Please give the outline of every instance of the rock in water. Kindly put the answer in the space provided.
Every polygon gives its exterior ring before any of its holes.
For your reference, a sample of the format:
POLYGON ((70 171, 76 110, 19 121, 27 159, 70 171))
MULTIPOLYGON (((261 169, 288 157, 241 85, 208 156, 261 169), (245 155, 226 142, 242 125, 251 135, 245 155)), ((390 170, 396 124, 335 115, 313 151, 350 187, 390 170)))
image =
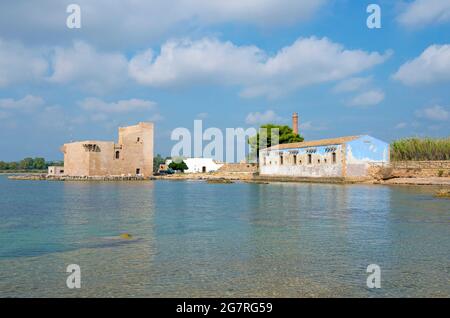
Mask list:
POLYGON ((435 193, 435 197, 440 198, 449 198, 450 200, 450 189, 442 189, 440 190, 435 193))

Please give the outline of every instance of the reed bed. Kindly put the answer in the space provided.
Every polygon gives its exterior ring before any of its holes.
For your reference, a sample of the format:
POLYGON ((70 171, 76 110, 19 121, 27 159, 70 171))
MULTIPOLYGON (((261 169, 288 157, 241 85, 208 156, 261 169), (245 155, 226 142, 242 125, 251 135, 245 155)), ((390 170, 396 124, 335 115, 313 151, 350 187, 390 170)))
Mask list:
POLYGON ((402 139, 392 142, 391 147, 391 160, 396 161, 402 161, 411 160, 415 161, 428 160, 450 160, 450 137, 445 138, 410 138, 402 139))

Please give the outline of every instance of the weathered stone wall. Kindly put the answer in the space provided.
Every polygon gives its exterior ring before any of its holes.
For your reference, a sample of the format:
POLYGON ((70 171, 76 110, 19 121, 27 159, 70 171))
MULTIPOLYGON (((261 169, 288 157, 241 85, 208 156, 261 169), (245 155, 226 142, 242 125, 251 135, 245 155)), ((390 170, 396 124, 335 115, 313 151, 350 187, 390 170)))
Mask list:
POLYGON ((450 176, 450 161, 391 161, 392 173, 392 177, 446 177, 450 176))
POLYGON ((222 167, 218 169, 218 172, 231 173, 255 173, 259 170, 257 164, 253 163, 225 163, 222 167))
POLYGON ((119 128, 119 144, 115 146, 121 147, 121 154, 119 162, 119 169, 122 174, 136 174, 136 169, 140 169, 140 174, 147 176, 151 176, 153 173, 153 124, 147 123, 141 123, 138 125, 119 128))
POLYGON ((119 143, 99 141, 85 141, 66 144, 61 148, 64 154, 64 165, 65 175, 72 176, 97 176, 120 175, 134 175, 139 174, 149 178, 153 173, 153 124, 149 123, 139 123, 138 125, 127 127, 119 128, 119 143))

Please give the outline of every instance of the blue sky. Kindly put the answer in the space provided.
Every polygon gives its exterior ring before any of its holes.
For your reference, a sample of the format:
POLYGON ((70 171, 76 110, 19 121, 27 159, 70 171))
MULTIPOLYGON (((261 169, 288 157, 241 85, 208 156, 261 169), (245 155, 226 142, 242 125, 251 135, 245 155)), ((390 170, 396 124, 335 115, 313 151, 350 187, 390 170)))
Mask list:
POLYGON ((0 160, 18 160, 27 156, 43 156, 48 159, 63 159, 58 147, 67 141, 88 139, 116 140, 117 127, 144 121, 155 121, 155 152, 168 155, 175 142, 170 140, 170 132, 177 127, 193 128, 193 119, 202 118, 204 128, 255 127, 265 122, 289 123, 293 111, 299 112, 301 133, 308 140, 366 133, 386 141, 409 136, 448 136, 450 131, 450 0, 378 1, 321 0, 317 1, 260 0, 228 1, 179 0, 129 1, 43 1, 20 1, 0 2, 0 160), (82 29, 68 29, 66 25, 66 6, 76 2, 81 8, 82 29), (366 27, 367 5, 375 3, 381 7, 381 29, 370 29, 366 27))

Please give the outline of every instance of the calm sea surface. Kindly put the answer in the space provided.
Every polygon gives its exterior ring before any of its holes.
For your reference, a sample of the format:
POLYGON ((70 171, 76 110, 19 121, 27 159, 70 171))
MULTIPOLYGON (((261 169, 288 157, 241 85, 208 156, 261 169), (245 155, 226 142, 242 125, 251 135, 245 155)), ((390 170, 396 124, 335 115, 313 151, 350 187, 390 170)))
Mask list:
POLYGON ((116 296, 187 297, 208 296, 225 297, 257 296, 280 297, 361 296, 365 297, 416 296, 450 297, 450 200, 432 198, 432 194, 437 188, 405 186, 333 185, 276 183, 272 184, 209 184, 199 181, 101 182, 71 182, 15 181, 0 175, 0 297, 105 297, 116 296), (369 290, 366 286, 366 267, 373 262, 381 267, 381 289, 369 290), (66 287, 66 266, 77 263, 81 268, 81 289, 71 290, 66 287), (132 240, 119 239, 119 235, 126 232, 133 236, 132 240))

